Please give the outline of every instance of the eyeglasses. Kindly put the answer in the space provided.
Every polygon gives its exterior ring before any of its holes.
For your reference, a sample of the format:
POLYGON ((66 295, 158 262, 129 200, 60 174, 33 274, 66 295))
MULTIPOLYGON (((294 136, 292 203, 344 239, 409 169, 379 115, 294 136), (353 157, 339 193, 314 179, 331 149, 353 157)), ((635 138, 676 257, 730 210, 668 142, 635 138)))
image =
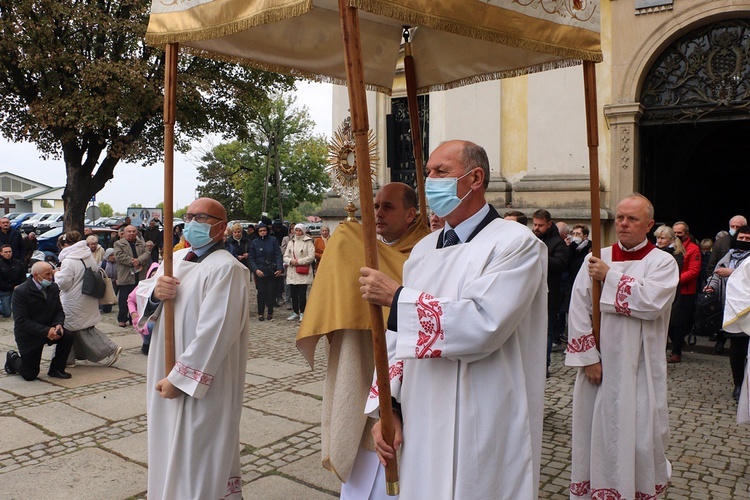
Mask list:
POLYGON ((223 220, 223 218, 204 213, 194 214, 189 213, 185 213, 183 218, 185 222, 190 222, 194 220, 200 223, 205 223, 210 218, 218 220, 223 220))

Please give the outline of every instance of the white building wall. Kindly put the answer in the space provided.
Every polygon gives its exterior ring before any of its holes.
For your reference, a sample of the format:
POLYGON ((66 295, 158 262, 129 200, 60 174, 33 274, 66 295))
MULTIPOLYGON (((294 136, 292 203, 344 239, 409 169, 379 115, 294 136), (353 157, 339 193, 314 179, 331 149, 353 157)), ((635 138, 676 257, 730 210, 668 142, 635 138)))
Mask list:
POLYGON ((434 150, 443 141, 457 139, 465 139, 484 147, 487 152, 493 177, 500 174, 500 144, 501 122, 500 116, 501 102, 501 86, 499 81, 491 81, 441 92, 430 93, 430 123, 429 138, 430 150, 434 150))
POLYGON ((567 68, 530 75, 528 79, 528 171, 528 175, 553 175, 588 176, 588 157, 586 137, 585 108, 582 66, 567 68))

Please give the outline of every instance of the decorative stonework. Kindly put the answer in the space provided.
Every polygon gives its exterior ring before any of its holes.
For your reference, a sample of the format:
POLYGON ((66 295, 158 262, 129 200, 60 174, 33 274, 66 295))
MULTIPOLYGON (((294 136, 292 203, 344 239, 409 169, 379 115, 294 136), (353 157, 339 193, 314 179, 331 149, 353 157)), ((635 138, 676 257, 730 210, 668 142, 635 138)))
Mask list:
POLYGON ((631 147, 630 143, 631 135, 631 129, 626 127, 622 127, 620 131, 620 149, 622 154, 621 159, 621 168, 625 169, 629 168, 630 164, 630 154, 631 147))

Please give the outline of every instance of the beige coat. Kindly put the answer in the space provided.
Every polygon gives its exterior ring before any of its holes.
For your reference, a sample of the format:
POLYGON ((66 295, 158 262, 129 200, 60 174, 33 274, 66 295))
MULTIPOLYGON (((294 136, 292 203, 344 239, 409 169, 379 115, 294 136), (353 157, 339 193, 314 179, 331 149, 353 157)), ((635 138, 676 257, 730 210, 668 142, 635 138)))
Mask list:
POLYGON ((288 243, 284 256, 284 262, 287 266, 287 275, 286 282, 290 285, 308 285, 313 283, 313 277, 312 266, 307 275, 297 273, 294 266, 290 264, 292 260, 296 258, 298 265, 306 265, 311 266, 315 259, 315 251, 313 241, 309 236, 303 236, 301 241, 295 238, 291 238, 288 243))
POLYGON ((145 279, 147 270, 151 262, 150 253, 142 239, 137 238, 135 242, 137 256, 133 254, 129 243, 124 237, 116 241, 113 247, 115 250, 115 257, 117 264, 117 281, 118 285, 128 285, 135 284, 135 278, 133 274, 133 259, 136 258, 141 262, 141 268, 139 274, 139 280, 145 279))

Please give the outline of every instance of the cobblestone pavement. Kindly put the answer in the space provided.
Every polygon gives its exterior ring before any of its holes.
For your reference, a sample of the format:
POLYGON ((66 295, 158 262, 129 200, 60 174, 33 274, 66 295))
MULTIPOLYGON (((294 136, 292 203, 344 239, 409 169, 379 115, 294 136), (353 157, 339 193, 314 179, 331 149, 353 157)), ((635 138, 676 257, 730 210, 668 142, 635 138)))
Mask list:
MULTIPOLYGON (((100 328, 125 349, 117 363, 109 368, 82 361, 69 370, 74 376, 70 380, 48 379, 43 365, 41 380, 27 383, 18 376, 0 375, 0 499, 145 499, 146 479, 145 357, 140 352, 140 337, 129 328, 118 328, 115 312, 105 315, 100 328)), ((316 354, 316 368, 312 371, 294 346, 296 324, 283 319, 289 314, 282 307, 273 322, 258 322, 253 314, 241 431, 243 486, 244 498, 273 499, 328 499, 337 497, 339 486, 334 476, 320 467, 320 409, 325 361, 322 341, 316 354)), ((669 366, 669 401, 671 432, 669 456, 673 466, 672 482, 665 499, 725 499, 750 497, 750 472, 749 461, 750 427, 736 426, 727 357, 685 352, 681 364, 669 366)), ((553 353, 552 376, 547 383, 540 498, 566 499, 569 477, 572 385, 574 371, 562 365, 563 353, 553 353)), ((11 320, 0 320, 0 355, 15 347, 11 320)), ((45 350, 47 360, 52 349, 45 350)))

